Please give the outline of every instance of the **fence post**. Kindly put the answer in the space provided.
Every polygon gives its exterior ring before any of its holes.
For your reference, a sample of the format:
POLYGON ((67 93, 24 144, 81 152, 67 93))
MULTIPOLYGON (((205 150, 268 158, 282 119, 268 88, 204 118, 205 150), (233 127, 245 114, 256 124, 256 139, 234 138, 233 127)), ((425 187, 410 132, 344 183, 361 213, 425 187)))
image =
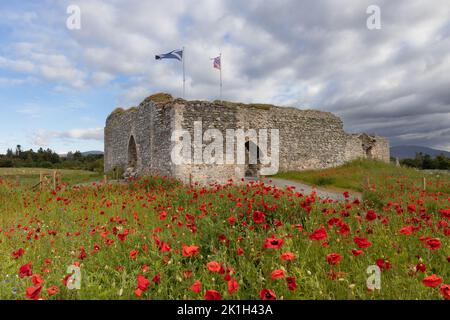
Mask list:
POLYGON ((365 187, 366 189, 370 189, 370 180, 369 176, 365 176, 365 180, 364 184, 365 182, 365 187))
POLYGON ((426 179, 424 176, 422 179, 422 187, 423 191, 426 191, 426 179))
POLYGON ((103 182, 105 186, 107 183, 107 175, 104 175, 104 177, 103 182))
POLYGON ((20 184, 20 176, 17 175, 16 178, 16 185, 19 186, 20 184))
POLYGON ((42 187, 43 183, 43 174, 44 173, 40 172, 40 176, 39 183, 40 189, 42 192, 43 185, 42 187))
POLYGON ((53 172, 53 190, 56 191, 57 182, 56 180, 57 176, 56 171, 55 169, 53 172))

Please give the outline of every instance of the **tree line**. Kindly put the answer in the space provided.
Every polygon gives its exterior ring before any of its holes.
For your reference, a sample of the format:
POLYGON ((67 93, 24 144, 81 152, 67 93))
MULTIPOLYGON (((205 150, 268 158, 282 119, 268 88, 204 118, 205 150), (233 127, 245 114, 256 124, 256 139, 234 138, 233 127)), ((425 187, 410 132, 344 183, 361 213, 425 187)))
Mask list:
POLYGON ((400 160, 400 164, 403 165, 420 169, 433 169, 446 170, 450 170, 450 157, 446 157, 443 153, 438 155, 434 158, 429 155, 420 152, 416 154, 415 158, 411 159, 404 159, 400 160))
POLYGON ((103 155, 91 154, 87 155, 83 155, 80 151, 70 152, 65 156, 61 156, 49 148, 47 149, 40 148, 36 151, 31 150, 22 150, 21 145, 17 145, 15 149, 8 149, 5 155, 0 154, 0 167, 32 167, 43 168, 66 169, 74 169, 94 171, 99 172, 103 172, 103 155))

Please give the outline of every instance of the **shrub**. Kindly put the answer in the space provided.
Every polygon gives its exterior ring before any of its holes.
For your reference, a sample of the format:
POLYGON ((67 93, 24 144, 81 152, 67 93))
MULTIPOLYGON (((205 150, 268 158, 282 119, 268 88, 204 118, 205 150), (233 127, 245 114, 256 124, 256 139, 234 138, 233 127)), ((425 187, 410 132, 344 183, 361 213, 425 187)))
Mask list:
POLYGON ((13 162, 11 160, 7 159, 0 159, 0 167, 13 167, 13 162))
POLYGON ((137 189, 142 188, 146 190, 147 192, 151 190, 155 190, 161 188, 165 190, 169 190, 182 185, 180 181, 172 178, 156 176, 147 176, 149 177, 144 177, 136 181, 130 182, 130 189, 137 189))
POLYGON ((374 209, 380 210, 383 208, 384 204, 383 197, 381 193, 374 191, 369 190, 365 190, 363 193, 363 200, 366 206, 366 207, 374 209))
POLYGON ((314 179, 314 184, 318 186, 332 185, 333 184, 335 179, 331 177, 321 176, 314 179))

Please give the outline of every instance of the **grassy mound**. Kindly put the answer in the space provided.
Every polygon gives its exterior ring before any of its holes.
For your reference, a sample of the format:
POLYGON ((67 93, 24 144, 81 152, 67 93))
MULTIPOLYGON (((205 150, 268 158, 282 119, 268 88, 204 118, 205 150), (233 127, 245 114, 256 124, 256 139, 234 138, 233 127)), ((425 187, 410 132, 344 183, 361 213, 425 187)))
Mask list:
POLYGON ((151 95, 146 99, 150 100, 155 103, 167 103, 173 101, 173 96, 167 93, 157 93, 155 94, 151 95))
POLYGON ((311 170, 296 172, 287 172, 279 173, 273 177, 300 181, 315 186, 320 186, 359 191, 363 191, 368 177, 370 185, 380 186, 385 184, 386 181, 393 178, 402 179, 406 177, 419 186, 422 182, 424 176, 427 180, 427 188, 430 192, 434 190, 448 192, 450 189, 450 175, 435 174, 405 167, 398 167, 393 164, 379 161, 363 159, 358 159, 338 167, 321 170, 311 170))

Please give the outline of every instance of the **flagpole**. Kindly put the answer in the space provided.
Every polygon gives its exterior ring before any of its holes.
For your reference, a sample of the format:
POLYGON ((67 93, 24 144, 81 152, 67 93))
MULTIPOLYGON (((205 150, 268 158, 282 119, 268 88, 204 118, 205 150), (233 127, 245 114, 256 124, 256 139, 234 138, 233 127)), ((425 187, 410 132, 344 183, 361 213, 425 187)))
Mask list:
POLYGON ((220 101, 222 101, 222 56, 221 52, 219 56, 220 58, 220 101))
POLYGON ((185 48, 183 45, 182 50, 182 60, 183 76, 183 99, 185 99, 185 48))

